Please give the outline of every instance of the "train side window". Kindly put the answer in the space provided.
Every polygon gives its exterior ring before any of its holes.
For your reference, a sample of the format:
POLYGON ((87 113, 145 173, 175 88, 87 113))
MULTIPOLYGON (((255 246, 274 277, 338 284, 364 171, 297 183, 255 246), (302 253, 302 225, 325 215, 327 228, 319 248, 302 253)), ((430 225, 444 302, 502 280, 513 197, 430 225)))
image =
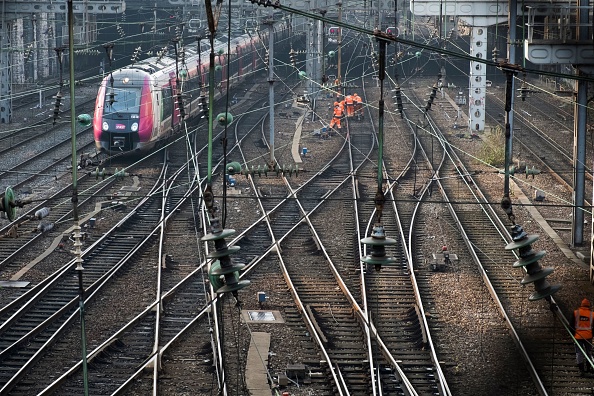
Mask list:
POLYGON ((162 115, 162 120, 167 118, 171 116, 173 112, 173 105, 172 92, 171 87, 167 87, 162 90, 163 105, 162 110, 163 108, 162 115))

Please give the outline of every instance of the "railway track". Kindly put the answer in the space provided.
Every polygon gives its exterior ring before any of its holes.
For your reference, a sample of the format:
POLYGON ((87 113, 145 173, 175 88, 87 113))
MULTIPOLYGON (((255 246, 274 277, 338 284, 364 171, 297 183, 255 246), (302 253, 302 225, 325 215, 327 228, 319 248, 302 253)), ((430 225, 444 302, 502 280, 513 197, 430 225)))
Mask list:
MULTIPOLYGON (((126 308, 116 303, 124 286, 145 296, 145 305, 129 307, 118 323, 93 328, 89 372, 93 393, 139 395, 154 392, 174 392, 186 386, 196 394, 210 394, 215 387, 231 394, 245 391, 245 354, 253 327, 267 330, 296 345, 295 356, 307 365, 307 386, 320 395, 353 394, 454 394, 468 384, 456 379, 454 341, 432 348, 431 339, 447 339, 455 325, 441 314, 438 306, 467 298, 477 316, 479 337, 468 336, 473 348, 500 360, 506 369, 491 370, 486 377, 507 376, 510 388, 499 388, 503 392, 514 389, 528 395, 540 392, 538 382, 544 377, 543 390, 549 386, 544 372, 553 370, 547 364, 560 358, 569 374, 561 381, 572 382, 571 344, 564 342, 562 352, 550 349, 555 340, 563 338, 563 331, 543 319, 543 309, 531 308, 526 316, 526 296, 508 269, 515 259, 511 253, 502 254, 508 236, 503 225, 492 233, 485 230, 491 220, 479 216, 471 199, 478 199, 485 208, 488 204, 475 187, 467 188, 468 172, 439 133, 429 119, 426 124, 415 118, 408 130, 403 122, 390 131, 402 149, 397 157, 385 159, 388 200, 382 217, 387 236, 398 241, 387 253, 396 258, 395 266, 384 266, 379 273, 362 265, 359 259, 367 253, 359 241, 374 225, 373 199, 377 187, 373 132, 366 123, 348 120, 348 132, 333 139, 344 139, 344 144, 333 144, 339 154, 325 152, 329 162, 318 169, 313 163, 296 179, 280 172, 272 177, 241 176, 233 195, 224 184, 223 145, 214 149, 217 202, 227 195, 221 214, 232 225, 241 217, 251 224, 228 244, 243 248, 233 261, 247 265, 240 277, 250 279, 255 288, 239 292, 243 310, 269 308, 269 303, 256 303, 249 296, 256 290, 271 290, 272 304, 281 310, 288 329, 273 330, 274 325, 244 323, 234 299, 213 292, 207 279, 205 255, 210 249, 196 239, 209 228, 205 213, 199 222, 196 208, 201 205, 198 183, 205 173, 204 149, 190 151, 197 157, 171 156, 168 161, 169 169, 196 166, 180 173, 175 180, 167 175, 169 185, 153 191, 151 212, 139 214, 143 226, 120 226, 112 238, 117 246, 102 248, 110 259, 89 252, 88 262, 107 262, 122 252, 127 240, 150 234, 151 238, 125 267, 107 290, 87 301, 90 320, 103 317, 110 308, 126 308), (437 218, 444 238, 448 227, 464 235, 464 244, 453 237, 446 243, 462 258, 443 273, 430 270, 431 255, 441 244, 427 225, 437 218), (432 291, 434 282, 450 282, 452 293, 445 298, 432 291), (444 371, 455 385, 451 392, 440 366, 445 359, 444 371), (472 277, 472 285, 460 291, 460 281, 472 277), (490 301, 503 294, 504 309, 490 301), (449 205, 433 202, 441 191, 449 205), (243 199, 253 203, 250 211, 237 203, 243 199), (545 327, 535 330, 526 325, 526 319, 545 327), (506 328, 497 313, 510 317, 506 328), (534 362, 534 369, 525 369, 521 362, 534 362), (477 271, 478 261, 490 262, 477 271), (528 350, 524 356, 519 341, 528 350), (192 353, 187 346, 198 346, 192 353)), ((80 393, 82 376, 76 327, 70 326, 48 355, 23 367, 28 376, 9 375, 5 386, 17 394, 80 393), (49 365, 63 363, 69 369, 58 378, 47 379, 49 365), (67 357, 55 358, 67 349, 67 357)), ((242 165, 261 163, 267 148, 256 128, 266 129, 261 117, 263 112, 246 111, 234 136, 226 139, 229 148, 242 141, 242 165)), ((71 301, 76 301, 75 277, 68 282, 71 301)), ((268 362, 277 369, 279 360, 271 353, 268 362)), ((182 141, 174 150, 182 154, 187 143, 182 141)), ((555 391, 564 391, 555 378, 551 385, 555 391)), ((68 311, 70 322, 76 317, 75 306, 68 311)), ((230 149, 230 160, 240 156, 230 149)), ((370 96, 365 101, 372 104, 376 98, 370 96)), ((491 213, 493 221, 502 216, 491 213)), ((398 123, 392 119, 387 129, 398 123)))
MULTIPOLYGON (((3 347, 0 353, 5 367, 2 383, 2 392, 10 391, 14 394, 18 393, 19 382, 43 354, 47 352, 60 334, 77 319, 78 283, 74 266, 70 263, 31 289, 21 297, 6 305, 1 309, 2 321, 0 331, 3 347)), ((85 263, 84 283, 86 296, 85 304, 91 303, 100 290, 108 284, 112 276, 116 278, 119 271, 139 259, 143 249, 152 239, 160 218, 154 206, 160 203, 150 194, 137 205, 134 211, 85 251, 82 257, 85 263)), ((30 390, 30 383, 25 382, 21 391, 27 394, 30 390)), ((153 192, 158 188, 158 184, 153 187, 153 192)))
MULTIPOLYGON (((573 360, 573 345, 569 342, 558 341, 567 337, 567 321, 553 301, 551 306, 555 315, 551 316, 546 302, 527 302, 527 293, 533 291, 524 289, 519 283, 519 274, 510 270, 510 264, 517 260, 514 255, 501 249, 510 239, 509 231, 505 224, 507 220, 504 214, 496 212, 474 180, 472 172, 468 171, 452 147, 446 144, 450 161, 446 162, 448 168, 442 169, 438 182, 445 202, 449 202, 449 215, 457 228, 457 232, 462 233, 468 251, 481 276, 484 280, 487 291, 495 302, 500 315, 504 318, 518 357, 501 355, 499 361, 509 361, 503 367, 512 367, 513 362, 524 361, 524 367, 516 367, 517 372, 512 376, 515 386, 521 387, 527 393, 545 393, 561 389, 564 383, 580 383, 573 360), (552 361, 556 367, 564 366, 563 369, 551 370, 552 361), (531 378, 531 385, 527 378, 531 378)), ((432 123, 430 131, 447 141, 432 123)), ((498 354, 510 348, 493 345, 498 354)), ((499 343, 508 343, 510 338, 498 338, 499 343)))

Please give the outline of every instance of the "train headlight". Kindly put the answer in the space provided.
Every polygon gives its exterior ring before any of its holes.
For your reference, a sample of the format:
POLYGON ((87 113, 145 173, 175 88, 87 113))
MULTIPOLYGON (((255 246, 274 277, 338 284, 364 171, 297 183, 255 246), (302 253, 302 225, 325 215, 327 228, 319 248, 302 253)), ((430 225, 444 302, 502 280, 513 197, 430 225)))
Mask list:
POLYGON ((109 128, 109 126, 108 122, 103 122, 102 127, 103 131, 107 131, 109 128))
POLYGON ((134 133, 135 132, 138 130, 138 122, 137 124, 136 122, 131 125, 131 129, 134 133))

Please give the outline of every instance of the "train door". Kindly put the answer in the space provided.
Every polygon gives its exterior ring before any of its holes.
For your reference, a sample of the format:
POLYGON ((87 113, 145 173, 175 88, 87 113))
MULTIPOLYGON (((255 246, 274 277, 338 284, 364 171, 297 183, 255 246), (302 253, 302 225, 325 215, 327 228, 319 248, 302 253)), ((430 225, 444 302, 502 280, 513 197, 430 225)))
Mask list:
POLYGON ((241 77, 243 74, 243 63, 241 46, 237 44, 236 49, 236 57, 238 66, 237 67, 237 73, 238 77, 241 77))

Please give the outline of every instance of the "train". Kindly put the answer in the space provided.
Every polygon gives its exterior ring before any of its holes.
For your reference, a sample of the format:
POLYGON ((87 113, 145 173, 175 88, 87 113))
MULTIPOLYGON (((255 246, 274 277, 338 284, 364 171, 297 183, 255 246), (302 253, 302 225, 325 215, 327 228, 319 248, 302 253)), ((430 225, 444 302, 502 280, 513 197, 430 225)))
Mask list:
MULTIPOLYGON (((184 119, 189 119, 202 114, 208 99, 208 76, 210 65, 210 44, 207 51, 203 51, 203 45, 198 42, 195 49, 187 46, 178 51, 178 62, 171 56, 150 57, 106 74, 100 85, 95 105, 92 124, 96 149, 109 154, 133 152, 146 152, 159 145, 181 130, 184 119), (179 110, 178 93, 182 93, 184 118, 179 110), (182 50, 184 55, 180 56, 182 50)), ((215 75, 215 83, 221 95, 225 93, 228 83, 231 87, 243 80, 246 76, 264 66, 269 39, 269 29, 263 29, 258 31, 246 32, 233 38, 230 43, 231 50, 228 54, 227 37, 215 35, 214 46, 216 68, 215 75)), ((274 38, 277 43, 290 35, 290 25, 286 19, 274 22, 274 38)))

